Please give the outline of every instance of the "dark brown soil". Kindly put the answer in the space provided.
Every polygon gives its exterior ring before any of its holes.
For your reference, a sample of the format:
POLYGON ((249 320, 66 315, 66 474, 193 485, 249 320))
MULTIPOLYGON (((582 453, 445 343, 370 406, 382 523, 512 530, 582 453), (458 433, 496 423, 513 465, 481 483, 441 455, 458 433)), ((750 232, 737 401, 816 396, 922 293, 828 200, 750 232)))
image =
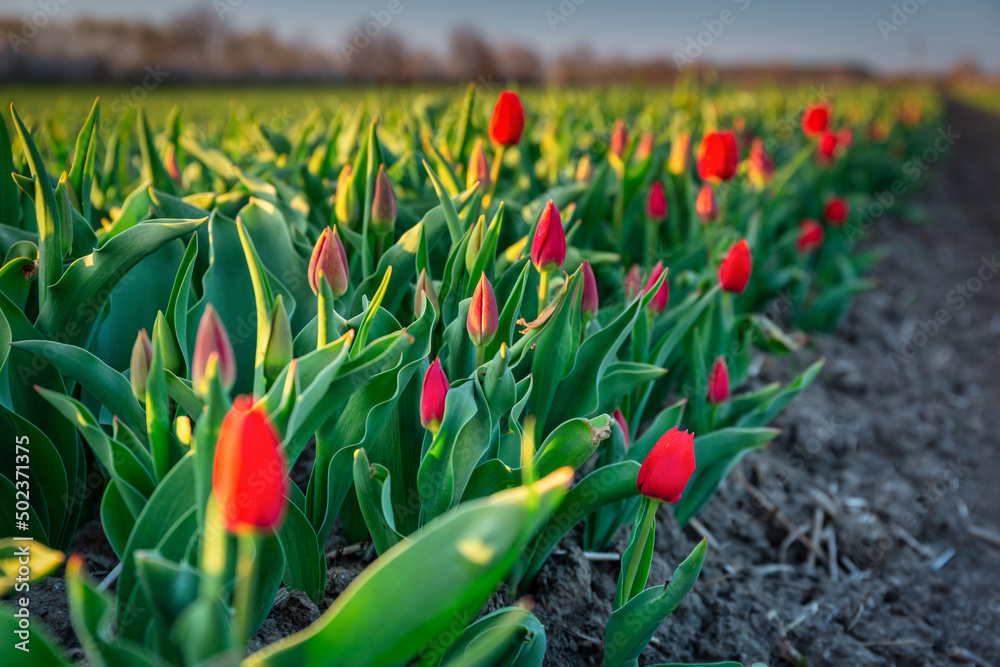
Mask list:
MULTIPOLYGON (((747 456, 699 518, 713 541, 699 584, 657 634, 639 664, 736 660, 746 664, 891 665, 1000 664, 1000 546, 970 532, 979 529, 1000 535, 1000 361, 997 354, 1000 329, 1000 280, 983 280, 1000 269, 992 264, 1000 253, 1000 218, 995 185, 1000 169, 1000 119, 954 103, 948 119, 960 137, 933 173, 927 190, 904 196, 927 209, 931 224, 920 226, 887 218, 877 221, 874 237, 889 253, 874 271, 879 288, 860 296, 836 335, 816 337, 796 358, 764 359, 756 382, 787 378, 818 355, 830 360, 819 380, 782 413, 776 425, 784 431, 768 451, 747 456), (835 535, 838 556, 833 567, 811 558, 801 542, 787 539, 790 525, 800 527, 803 535, 835 535)), ((566 538, 537 578, 534 611, 547 628, 549 665, 600 665, 604 626, 611 611, 618 565, 589 559, 581 552, 579 529, 566 538)), ((365 552, 332 557, 326 597, 318 607, 299 593, 282 594, 251 649, 292 633, 316 619, 371 558, 365 552)), ((702 536, 692 526, 681 532, 665 508, 660 513, 650 584, 664 581, 702 536)), ((41 618, 68 647, 78 646, 69 626, 62 579, 54 578, 33 587, 41 618)), ((111 568, 98 523, 90 522, 73 544, 87 555, 91 572, 105 572, 111 568)), ((628 532, 622 529, 612 550, 623 552, 628 532)), ((824 536, 818 547, 826 559, 830 541, 824 536)), ((336 534, 327 549, 345 544, 336 534)))

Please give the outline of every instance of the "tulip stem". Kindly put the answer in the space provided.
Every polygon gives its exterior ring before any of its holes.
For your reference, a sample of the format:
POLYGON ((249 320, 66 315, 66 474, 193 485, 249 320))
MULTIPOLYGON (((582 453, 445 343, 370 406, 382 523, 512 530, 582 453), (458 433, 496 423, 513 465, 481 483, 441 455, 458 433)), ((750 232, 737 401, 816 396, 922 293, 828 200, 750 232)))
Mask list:
POLYGON ((255 596, 256 574, 257 564, 254 557, 259 541, 259 537, 251 533, 237 536, 237 550, 236 573, 237 577, 234 594, 234 603, 236 632, 235 637, 238 646, 244 646, 250 638, 255 619, 254 608, 256 604, 255 596))
POLYGON ((477 370, 480 366, 482 366, 485 360, 485 345, 476 345, 476 366, 477 370))
POLYGON ((483 204, 484 210, 488 210, 497 189, 503 158, 506 148, 505 144, 498 144, 495 151, 493 163, 491 166, 491 181, 489 190, 483 200, 483 204))
POLYGON ((539 317, 546 308, 549 283, 549 271, 541 271, 540 274, 539 293, 538 291, 539 299, 539 317))
POLYGON ((657 255, 658 227, 658 223, 650 218, 646 218, 646 232, 647 262, 650 265, 655 264, 657 255))
POLYGON ((628 567, 622 572, 623 579, 618 589, 618 598, 616 608, 620 608, 633 597, 632 590, 635 585, 638 570, 649 540, 653 538, 653 532, 655 525, 655 516, 659 503, 646 496, 642 496, 629 544, 631 551, 627 551, 628 563, 622 565, 628 567))

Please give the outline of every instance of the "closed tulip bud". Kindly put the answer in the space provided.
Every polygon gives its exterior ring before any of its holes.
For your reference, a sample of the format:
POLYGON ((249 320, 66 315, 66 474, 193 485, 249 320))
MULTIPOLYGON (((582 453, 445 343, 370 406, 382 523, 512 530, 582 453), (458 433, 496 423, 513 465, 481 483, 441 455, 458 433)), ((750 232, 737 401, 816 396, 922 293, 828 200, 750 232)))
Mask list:
POLYGON ((723 290, 734 293, 742 293, 747 286, 752 270, 752 259, 749 247, 745 239, 741 239, 737 244, 735 244, 720 264, 718 275, 723 290))
POLYGON ((770 182, 774 175, 775 169, 774 161, 771 156, 765 148, 762 140, 758 138, 753 141, 750 150, 747 167, 748 177, 757 189, 761 190, 770 182))
POLYGON ((482 138, 478 138, 474 145, 470 157, 466 177, 466 188, 469 189, 478 181, 478 191, 484 194, 488 192, 491 186, 490 165, 483 148, 482 138))
POLYGON ((575 180, 580 183, 588 183, 593 176, 593 166, 589 154, 584 154, 578 161, 575 173, 575 180))
POLYGON ((253 533, 267 535, 276 533, 283 522, 287 509, 289 488, 288 463, 280 437, 262 406, 254 407, 252 397, 239 396, 222 422, 216 447, 213 472, 213 489, 218 505, 220 517, 226 530, 235 534, 253 533))
POLYGON ((150 340, 144 327, 138 334, 132 350, 130 364, 130 380, 134 396, 141 402, 145 402, 146 392, 146 382, 153 354, 150 340))
POLYGON ((393 233, 397 215, 397 207, 395 191, 383 164, 379 168, 376 178, 372 204, 370 222, 372 231, 377 235, 382 236, 393 233))
POLYGON ((334 298, 338 298, 346 292, 349 282, 349 267, 346 252, 337 232, 336 228, 326 227, 313 249, 308 269, 308 278, 309 284, 314 294, 319 295, 320 289, 320 273, 330 286, 334 298))
POLYGON ((680 175, 687 171, 690 152, 690 134, 687 132, 681 132, 673 141, 671 145, 671 151, 668 163, 668 170, 671 174, 680 175))
POLYGON ((627 147, 628 137, 628 132, 624 120, 619 118, 615 121, 610 138, 609 150, 612 155, 622 158, 627 147))
POLYGON ((208 391, 206 374, 209 362, 213 354, 217 359, 218 374, 225 391, 230 390, 235 383, 236 375, 236 362, 233 348, 225 328, 215 309, 209 304, 202 315, 197 332, 194 352, 192 360, 192 382, 196 393, 205 396, 208 391))
POLYGON ((715 361, 710 371, 708 382, 708 398, 709 402, 716 405, 725 402, 729 396, 730 384, 728 369, 724 357, 720 356, 715 361))
POLYGON ((282 296, 278 295, 275 299, 270 324, 270 332, 264 355, 264 375, 270 380, 277 378, 280 373, 291 361, 293 357, 293 339, 289 317, 285 309, 282 296))
MULTIPOLYGON (((669 300, 669 285, 666 277, 649 303, 648 307, 654 315, 658 315, 666 310, 669 300)), ((655 266, 647 280, 646 284, 644 288, 644 293, 647 294, 666 271, 661 260, 655 266)))
POLYGON ((158 311, 154 324, 152 340, 159 343, 160 352, 164 369, 170 371, 175 374, 179 372, 182 366, 182 356, 173 331, 168 324, 165 316, 162 311, 158 311))
POLYGON ((640 292, 642 288, 642 283, 641 270, 638 264, 633 264, 630 268, 625 277, 623 283, 626 301, 630 301, 636 297, 640 292))
POLYGON ((540 272, 559 270, 564 264, 566 252, 566 244, 565 233, 562 226, 560 213, 553 201, 549 200, 544 209, 539 220, 532 243, 531 252, 531 259, 536 268, 540 272))
POLYGON ((665 192, 661 182, 658 180, 654 180, 649 192, 646 205, 646 212, 649 219, 654 222, 661 222, 667 219, 668 213, 668 204, 665 192))
POLYGON ((617 424, 623 433, 626 450, 630 445, 630 438, 628 425, 620 408, 616 408, 613 416, 617 424))
POLYGON ((423 313, 424 297, 426 297, 436 312, 440 312, 440 308, 437 295, 434 289, 432 281, 427 273, 426 269, 421 269, 416 286, 414 301, 414 312, 415 318, 421 317, 423 313))
POLYGON ((169 176, 179 185, 182 183, 182 178, 177 159, 175 146, 172 142, 167 145, 163 160, 164 166, 169 176))
POLYGON ((486 227, 485 216, 481 215, 472 230, 465 252, 465 263, 467 271, 471 272, 485 237, 486 227))
POLYGON ((484 272, 474 291, 467 318, 467 330, 472 341, 477 347, 482 347, 490 344, 497 333, 499 315, 496 300, 493 289, 484 272))
POLYGON ((581 301, 581 310, 585 323, 597 315, 599 305, 599 300, 596 279, 589 261, 584 260, 582 264, 582 277, 583 287, 581 301))
POLYGON ((840 227, 844 225, 849 215, 849 206, 847 201, 842 198, 834 197, 827 200, 824 206, 823 217, 828 223, 836 227, 840 227))
POLYGON ((826 131, 829 124, 830 116, 830 110, 828 106, 824 104, 814 104, 807 107, 803 113, 802 122, 802 128, 805 135, 810 137, 818 135, 826 131))
POLYGON ((348 228, 355 228, 360 218, 360 212, 356 194, 353 185, 353 170, 351 164, 346 164, 342 169, 338 177, 336 190, 335 211, 338 222, 348 228))
POLYGON ((799 235, 795 245, 800 253, 805 253, 818 249, 822 244, 823 238, 823 228, 819 223, 811 219, 807 219, 800 222, 799 229, 799 235))
POLYGON ((846 150, 853 141, 853 131, 850 127, 845 127, 840 129, 835 133, 836 143, 840 150, 846 150))
POLYGON ((825 132, 820 135, 817 148, 818 150, 818 160, 822 163, 828 163, 834 159, 837 150, 838 144, 836 135, 831 132, 825 132))
POLYGON ((661 502, 676 503, 680 498, 695 469, 695 457, 693 441, 693 435, 685 431, 680 431, 675 427, 663 435, 653 447, 641 465, 637 480, 637 488, 642 495, 661 502))
POLYGON ((702 179, 716 182, 729 180, 736 174, 739 158, 735 135, 730 131, 712 132, 705 136, 700 147, 697 165, 699 174, 702 179))
POLYGON ((489 136, 493 142, 505 146, 515 145, 520 141, 525 123, 523 107, 517 94, 511 91, 505 91, 500 93, 491 118, 488 129, 489 136))
POLYGON ((650 156, 655 144, 655 136, 653 132, 646 130, 640 137, 635 154, 636 159, 640 161, 645 159, 650 156))
POLYGON ((427 370, 423 379, 420 401, 420 417, 422 426, 435 434, 439 428, 445 412, 446 396, 450 388, 450 384, 438 358, 436 358, 427 370))
POLYGON ((696 199, 695 207, 698 217, 702 223, 707 224, 712 222, 718 218, 718 210, 715 197, 712 188, 709 184, 705 184, 701 189, 696 199))

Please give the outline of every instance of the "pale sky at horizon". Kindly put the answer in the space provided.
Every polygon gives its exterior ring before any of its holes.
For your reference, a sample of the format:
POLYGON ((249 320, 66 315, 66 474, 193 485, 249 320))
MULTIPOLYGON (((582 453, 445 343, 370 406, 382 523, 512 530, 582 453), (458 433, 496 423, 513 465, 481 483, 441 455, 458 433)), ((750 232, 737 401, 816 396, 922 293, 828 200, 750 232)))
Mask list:
MULTIPOLYGON (((279 3, 251 0, 67 0, 55 20, 73 20, 84 16, 161 21, 181 12, 202 9, 215 13, 215 4, 227 4, 224 22, 240 30, 266 26, 284 39, 305 42, 336 52, 356 27, 372 20, 372 11, 387 16, 390 3, 399 2, 387 28, 411 45, 439 54, 446 50, 450 31, 459 24, 474 27, 492 43, 513 42, 529 45, 546 58, 585 44, 598 56, 621 56, 629 58, 671 57, 685 48, 689 38, 707 43, 701 56, 706 61, 729 64, 742 62, 859 63, 885 72, 927 68, 944 71, 963 59, 975 59, 985 70, 1000 74, 1000 0, 705 0, 697 3, 672 0, 493 0, 283 0, 279 3), (719 33, 709 38, 705 21, 719 33), (728 25, 718 21, 726 10, 728 25)), ((4 0, 0 15, 29 16, 40 9, 39 0, 4 0)))

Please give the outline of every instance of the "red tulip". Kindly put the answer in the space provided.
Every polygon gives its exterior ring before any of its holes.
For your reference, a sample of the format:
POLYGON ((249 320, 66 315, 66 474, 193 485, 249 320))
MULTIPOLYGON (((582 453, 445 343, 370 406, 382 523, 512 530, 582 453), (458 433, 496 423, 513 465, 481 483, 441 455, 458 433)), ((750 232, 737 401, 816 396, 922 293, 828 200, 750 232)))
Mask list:
POLYGON ((620 408, 616 408, 613 416, 618 425, 621 429, 623 433, 626 450, 630 445, 630 438, 628 425, 620 408))
MULTIPOLYGON (((654 315, 658 315, 666 310, 669 300, 669 285, 667 279, 664 279, 661 285, 651 300, 648 306, 650 310, 654 315)), ((644 289, 644 293, 648 293, 666 270, 661 260, 655 266, 647 280, 644 289)))
POLYGON ((553 201, 549 200, 542 213, 532 242, 531 257, 533 263, 539 272, 546 272, 560 269, 565 261, 566 249, 565 233, 562 226, 560 213, 553 201))
POLYGON ((623 156, 627 147, 628 135, 627 129, 623 119, 616 119, 611 135, 609 147, 610 153, 620 158, 623 156))
POLYGON ((803 115, 802 122, 802 128, 805 135, 810 137, 817 135, 826 131, 830 120, 830 110, 828 106, 824 104, 815 104, 807 107, 803 115))
POLYGON ((523 132, 525 119, 522 104, 517 94, 511 91, 505 91, 500 93, 490 121, 488 130, 491 140, 498 144, 506 146, 517 144, 520 140, 523 132))
POLYGON ((821 134, 818 143, 819 158, 820 162, 826 163, 830 161, 834 158, 836 150, 838 146, 837 138, 835 134, 827 131, 821 134))
POLYGON ((694 471, 696 465, 692 434, 679 430, 675 427, 663 435, 654 446, 641 465, 637 480, 638 491, 643 495, 661 502, 676 503, 681 497, 683 491, 694 471))
POLYGON ((836 227, 843 226, 847 219, 849 214, 849 204, 845 199, 837 197, 832 197, 825 203, 823 211, 823 217, 827 222, 836 227))
POLYGON ((701 222, 706 224, 714 221, 719 216, 714 193, 710 184, 704 184, 697 197, 695 206, 696 212, 701 222))
POLYGON ((708 380, 708 399, 711 404, 719 404, 725 402, 729 396, 730 386, 730 380, 727 365, 724 357, 720 356, 715 361, 711 369, 708 380))
POLYGON ((735 175, 738 163, 738 151, 735 136, 730 130, 722 132, 711 132, 705 136, 700 147, 697 162, 698 172, 703 180, 722 181, 729 180, 735 175))
POLYGON ((239 534, 253 532, 273 535, 280 527, 286 513, 289 489, 288 464, 280 437, 263 408, 253 406, 253 398, 246 396, 239 396, 223 420, 216 447, 213 475, 213 487, 222 521, 227 531, 239 534))
POLYGON ((749 247, 745 239, 741 239, 738 243, 734 245, 725 258, 721 262, 718 275, 723 290, 734 293, 742 293, 747 286, 752 270, 752 259, 749 247))
POLYGON ((633 264, 624 278, 623 285, 626 300, 630 301, 638 295, 641 289, 642 283, 641 269, 638 264, 633 264))
POLYGON ((658 180, 654 180, 649 192, 647 200, 646 209, 647 217, 654 222, 662 222, 668 217, 668 204, 662 183, 658 180))
POLYGON ((236 377, 236 361, 232 345, 222 321, 210 303, 206 308, 199 323, 192 362, 192 381, 195 391, 202 395, 208 392, 205 375, 211 355, 217 355, 218 373, 223 386, 227 391, 232 388, 236 377))
POLYGON ((823 239, 823 228, 819 223, 811 219, 804 219, 799 226, 799 236, 796 242, 796 246, 799 252, 809 252, 817 249, 821 246, 823 239))
POLYGON ((581 311, 584 319, 588 321, 598 314, 599 300, 596 279, 589 261, 584 260, 582 264, 582 276, 583 286, 581 302, 581 311))
POLYGON ((450 388, 450 384, 438 358, 436 358, 426 372, 423 380, 420 404, 420 412, 421 424, 426 429, 436 433, 444 416, 445 409, 446 395, 450 388))
POLYGON ((345 250, 336 229, 328 226, 324 230, 314 247, 308 269, 308 278, 309 284, 314 294, 319 295, 320 288, 319 279, 319 274, 322 270, 323 277, 330 286, 334 298, 338 298, 346 292, 349 282, 349 266, 345 250))
POLYGON ((467 330, 472 341, 478 348, 488 345, 492 341, 498 330, 498 311, 497 304, 493 289, 484 272, 474 291, 467 318, 467 330))

